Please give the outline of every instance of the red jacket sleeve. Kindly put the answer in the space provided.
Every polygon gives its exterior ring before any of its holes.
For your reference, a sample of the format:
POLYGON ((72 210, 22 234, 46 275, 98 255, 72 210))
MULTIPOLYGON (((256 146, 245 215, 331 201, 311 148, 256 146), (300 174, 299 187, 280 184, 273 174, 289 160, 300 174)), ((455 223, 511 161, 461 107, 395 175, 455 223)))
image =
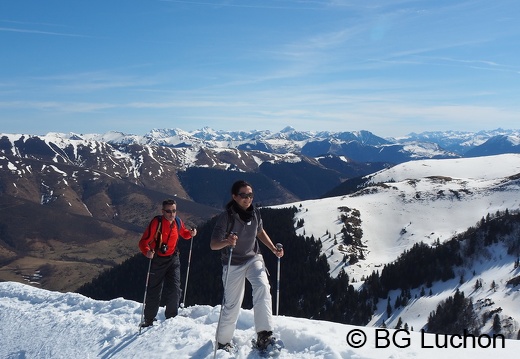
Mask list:
POLYGON ((145 256, 149 250, 155 250, 155 235, 157 231, 159 222, 157 218, 153 218, 142 235, 140 240, 138 244, 140 250, 145 256))
POLYGON ((179 230, 179 233, 182 238, 187 240, 191 238, 191 233, 185 226, 183 221, 181 220, 180 219, 181 227, 179 230))

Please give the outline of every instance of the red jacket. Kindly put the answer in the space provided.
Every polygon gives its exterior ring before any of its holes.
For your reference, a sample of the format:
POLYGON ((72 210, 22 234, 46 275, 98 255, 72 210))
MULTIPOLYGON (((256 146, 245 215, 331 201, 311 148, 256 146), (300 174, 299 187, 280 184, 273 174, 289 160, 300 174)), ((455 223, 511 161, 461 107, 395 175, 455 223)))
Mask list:
POLYGON ((175 218, 171 224, 162 216, 158 216, 153 218, 144 232, 139 242, 139 248, 145 256, 149 250, 155 251, 155 254, 159 256, 170 256, 175 252, 178 239, 180 234, 181 237, 187 240, 191 238, 191 232, 185 227, 183 222, 179 219, 181 227, 178 231, 177 226, 177 222, 175 218), (160 217, 162 221, 161 228, 162 243, 168 245, 168 250, 163 254, 160 250, 156 250, 156 235, 160 217))

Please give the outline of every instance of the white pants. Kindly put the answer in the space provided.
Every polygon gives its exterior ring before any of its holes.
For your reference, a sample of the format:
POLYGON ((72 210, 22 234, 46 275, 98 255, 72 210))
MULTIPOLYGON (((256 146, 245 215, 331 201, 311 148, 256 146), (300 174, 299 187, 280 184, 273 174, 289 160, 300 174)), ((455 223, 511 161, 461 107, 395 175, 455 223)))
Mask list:
MULTIPOLYGON (((257 255, 246 263, 242 265, 230 266, 224 296, 225 303, 222 309, 221 320, 220 326, 218 330, 218 342, 223 344, 231 342, 238 318, 245 291, 245 278, 251 283, 252 288, 254 319, 256 332, 273 330, 272 319, 272 300, 270 290, 270 286, 266 272, 265 264, 261 255, 257 255)), ((225 281, 227 268, 227 264, 223 269, 223 284, 225 281)))

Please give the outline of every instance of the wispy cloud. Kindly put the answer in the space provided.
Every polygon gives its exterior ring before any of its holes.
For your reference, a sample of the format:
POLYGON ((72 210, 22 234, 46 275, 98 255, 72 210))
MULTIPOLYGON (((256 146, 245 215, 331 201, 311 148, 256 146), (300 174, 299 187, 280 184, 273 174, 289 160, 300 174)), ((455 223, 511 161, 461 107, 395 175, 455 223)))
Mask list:
POLYGON ((17 77, 7 81, 0 82, 0 90, 23 93, 27 95, 32 94, 43 93, 50 94, 50 93, 70 96, 75 94, 96 93, 100 93, 107 90, 120 89, 134 89, 149 88, 160 84, 164 79, 164 75, 145 76, 133 73, 131 74, 118 74, 119 70, 106 70, 99 71, 68 73, 44 76, 25 76, 17 77))
POLYGON ((69 33, 55 32, 47 31, 35 30, 16 28, 0 27, 0 31, 9 32, 26 33, 30 34, 47 35, 56 36, 77 37, 82 37, 87 38, 91 36, 77 34, 69 33))
POLYGON ((451 64, 455 66, 468 66, 475 69, 487 70, 492 71, 511 72, 516 74, 520 73, 520 66, 509 65, 498 63, 494 61, 487 60, 469 59, 461 59, 445 57, 425 57, 425 59, 435 60, 437 64, 451 64))
POLYGON ((91 102, 77 102, 55 101, 2 101, 0 104, 0 108, 15 108, 35 110, 45 112, 51 111, 54 112, 61 112, 78 113, 91 112, 113 108, 118 106, 110 103, 91 102))

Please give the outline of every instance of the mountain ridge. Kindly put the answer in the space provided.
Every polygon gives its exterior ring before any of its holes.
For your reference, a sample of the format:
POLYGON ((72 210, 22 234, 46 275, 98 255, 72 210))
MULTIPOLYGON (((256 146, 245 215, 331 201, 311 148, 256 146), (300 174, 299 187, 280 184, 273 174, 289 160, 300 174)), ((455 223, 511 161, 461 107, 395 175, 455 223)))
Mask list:
POLYGON ((168 129, 154 129, 142 136, 113 131, 102 134, 58 134, 62 136, 79 137, 114 143, 133 144, 147 144, 177 147, 199 146, 214 148, 224 148, 257 149, 272 153, 301 153, 304 145, 313 142, 326 142, 331 145, 344 144, 354 141, 363 146, 378 146, 415 144, 419 146, 424 143, 436 144, 445 151, 444 156, 457 155, 462 156, 468 151, 483 144, 492 138, 499 136, 511 137, 505 141, 516 141, 520 136, 520 130, 504 129, 484 130, 476 132, 452 131, 441 131, 417 133, 412 133, 404 136, 383 138, 365 130, 336 132, 332 131, 298 131, 292 127, 287 127, 278 132, 273 132, 269 130, 231 131, 216 130, 206 127, 200 130, 186 131, 178 128, 168 129))

